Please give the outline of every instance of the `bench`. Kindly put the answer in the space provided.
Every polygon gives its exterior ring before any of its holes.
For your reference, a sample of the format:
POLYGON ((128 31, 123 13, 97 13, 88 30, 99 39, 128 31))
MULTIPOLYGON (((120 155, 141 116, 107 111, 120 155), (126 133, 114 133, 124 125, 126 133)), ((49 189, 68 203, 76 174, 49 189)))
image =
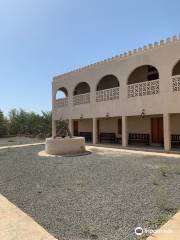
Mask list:
POLYGON ((180 145, 180 135, 171 135, 171 144, 174 145, 180 145))
POLYGON ((129 136, 128 142, 129 144, 136 143, 143 143, 147 145, 151 144, 150 143, 150 134, 138 133, 130 133, 129 136))
POLYGON ((79 136, 84 137, 86 142, 91 142, 92 140, 92 133, 90 132, 79 132, 79 136))
POLYGON ((116 143, 116 134, 114 133, 100 133, 99 138, 100 143, 116 143))

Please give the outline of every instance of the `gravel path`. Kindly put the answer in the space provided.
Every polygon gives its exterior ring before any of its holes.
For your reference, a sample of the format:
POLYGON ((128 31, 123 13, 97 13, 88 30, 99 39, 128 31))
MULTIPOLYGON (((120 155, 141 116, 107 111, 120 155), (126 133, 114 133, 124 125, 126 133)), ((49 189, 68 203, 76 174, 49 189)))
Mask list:
POLYGON ((8 138, 0 138, 0 147, 6 146, 19 145, 24 144, 28 144, 42 142, 45 141, 40 139, 35 138, 23 137, 10 137, 8 138))
POLYGON ((0 150, 0 192, 24 211, 30 215, 40 224, 57 238, 68 240, 82 239, 119 240, 129 240, 140 239, 135 236, 134 229, 138 226, 151 229, 155 229, 165 220, 171 215, 175 213, 180 205, 180 159, 156 156, 145 156, 138 153, 123 153, 107 150, 100 150, 94 149, 93 153, 89 155, 78 157, 68 157, 56 158, 39 157, 38 152, 43 150, 43 146, 34 146, 17 149, 0 150))

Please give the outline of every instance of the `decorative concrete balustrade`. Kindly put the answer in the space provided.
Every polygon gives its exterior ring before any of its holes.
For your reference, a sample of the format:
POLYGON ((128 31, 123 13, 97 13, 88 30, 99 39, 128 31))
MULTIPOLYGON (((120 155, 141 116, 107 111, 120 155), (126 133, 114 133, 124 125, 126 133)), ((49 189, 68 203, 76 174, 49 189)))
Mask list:
POLYGON ((148 81, 132 84, 128 85, 128 95, 129 99, 131 97, 141 96, 150 95, 159 94, 159 79, 157 80, 148 81))
POLYGON ((96 102, 99 102, 106 101, 119 99, 119 87, 115 87, 115 88, 106 89, 104 90, 96 91, 96 102))
POLYGON ((68 105, 68 97, 60 99, 58 99, 56 100, 55 105, 56 108, 60 107, 64 107, 68 105))
POLYGON ((73 104, 75 105, 86 104, 90 103, 90 93, 84 93, 86 94, 82 94, 73 96, 73 104))
POLYGON ((178 76, 173 76, 172 79, 173 92, 175 92, 180 91, 180 75, 176 75, 178 76))

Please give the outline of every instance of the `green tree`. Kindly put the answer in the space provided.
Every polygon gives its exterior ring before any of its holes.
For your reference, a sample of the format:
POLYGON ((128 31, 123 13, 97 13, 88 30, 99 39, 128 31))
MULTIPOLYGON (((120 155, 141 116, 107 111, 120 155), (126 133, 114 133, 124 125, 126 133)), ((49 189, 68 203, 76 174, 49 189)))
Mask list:
POLYGON ((42 114, 37 114, 33 112, 27 112, 21 109, 19 111, 15 109, 14 109, 9 112, 9 116, 10 128, 9 130, 11 135, 17 135, 35 137, 45 138, 51 136, 51 131, 52 113, 50 112, 42 112, 42 114))
POLYGON ((0 110, 0 137, 4 137, 8 135, 8 121, 4 116, 3 112, 0 110))

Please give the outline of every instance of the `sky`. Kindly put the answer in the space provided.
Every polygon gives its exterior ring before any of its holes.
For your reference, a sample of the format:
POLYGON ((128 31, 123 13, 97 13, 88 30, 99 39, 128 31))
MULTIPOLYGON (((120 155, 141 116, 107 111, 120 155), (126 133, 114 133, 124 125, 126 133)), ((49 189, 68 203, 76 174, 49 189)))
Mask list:
POLYGON ((38 112, 51 110, 51 85, 53 76, 61 74, 72 70, 98 61, 145 45, 171 36, 180 34, 180 13, 179 15, 180 4, 180 0, 72 0, 0 0, 0 104, 0 108, 7 114, 12 108, 23 109, 27 111, 31 111, 38 112))

